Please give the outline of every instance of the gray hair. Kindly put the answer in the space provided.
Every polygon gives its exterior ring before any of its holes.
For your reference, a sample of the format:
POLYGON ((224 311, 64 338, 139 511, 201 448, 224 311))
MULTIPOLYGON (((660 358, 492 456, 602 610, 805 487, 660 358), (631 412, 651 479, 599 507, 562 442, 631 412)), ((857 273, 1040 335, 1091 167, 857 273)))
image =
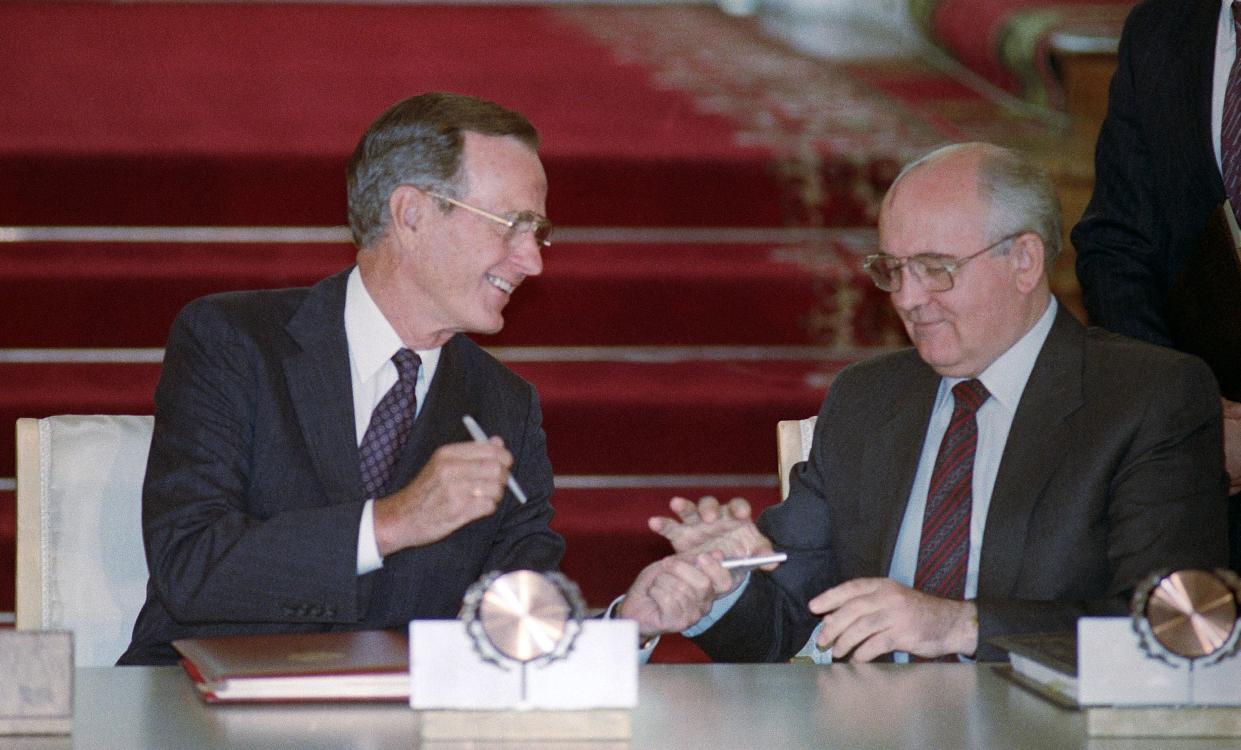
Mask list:
MULTIPOLYGON (((390 107, 371 124, 357 145, 349 161, 347 173, 349 225, 354 243, 360 250, 370 247, 387 232, 387 204, 394 189, 403 184, 411 184, 456 198, 466 192, 460 175, 465 131, 491 136, 513 136, 536 152, 539 142, 537 131, 523 115, 486 100, 458 94, 432 92, 405 99, 390 107)), ((447 204, 442 210, 449 211, 453 207, 447 204)))
MULTIPOLYGON (((978 193, 988 202, 988 233, 993 239, 1027 230, 1039 236, 1044 244, 1044 271, 1049 274, 1062 246, 1062 221, 1061 208, 1054 184, 1047 172, 1024 155, 1012 149, 981 143, 964 143, 939 147, 907 164, 896 177, 893 186, 910 172, 927 162, 956 151, 978 150, 980 154, 977 176, 978 193)), ((1005 254, 1012 245, 1003 242, 997 250, 1005 254)))

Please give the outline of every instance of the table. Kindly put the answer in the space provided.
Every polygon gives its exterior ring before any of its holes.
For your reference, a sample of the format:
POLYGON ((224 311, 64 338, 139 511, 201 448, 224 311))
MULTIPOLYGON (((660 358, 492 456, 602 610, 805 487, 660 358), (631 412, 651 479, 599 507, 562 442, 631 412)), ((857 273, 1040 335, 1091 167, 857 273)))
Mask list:
MULTIPOLYGON (((1099 750, 1237 747, 1235 740, 1170 741, 1086 738, 1081 714, 1052 705, 998 675, 991 666, 958 664, 878 665, 720 665, 645 665, 640 672, 640 704, 633 716, 633 735, 630 743, 557 743, 555 750, 610 750, 614 748, 688 750, 819 748, 988 748, 1084 748, 1099 750)), ((55 748, 155 749, 200 748, 270 748, 382 750, 388 748, 442 750, 491 747, 512 750, 545 747, 545 743, 507 744, 417 743, 416 713, 401 704, 205 705, 199 701, 188 679, 178 667, 79 668, 75 674, 75 723, 73 737, 0 738, 0 750, 49 750, 55 748)))

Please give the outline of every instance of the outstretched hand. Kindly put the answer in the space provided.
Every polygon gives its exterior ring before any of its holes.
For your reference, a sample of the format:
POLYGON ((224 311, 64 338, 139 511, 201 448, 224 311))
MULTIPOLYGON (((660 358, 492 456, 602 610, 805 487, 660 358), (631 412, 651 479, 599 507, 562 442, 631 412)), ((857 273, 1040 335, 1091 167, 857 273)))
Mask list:
POLYGON ((654 516, 648 520, 649 528, 669 540, 677 553, 696 553, 721 550, 727 558, 765 554, 772 552, 771 543, 759 531, 751 519, 751 508, 744 498, 734 498, 722 506, 715 497, 705 496, 696 504, 684 497, 673 497, 669 505, 676 517, 654 516))

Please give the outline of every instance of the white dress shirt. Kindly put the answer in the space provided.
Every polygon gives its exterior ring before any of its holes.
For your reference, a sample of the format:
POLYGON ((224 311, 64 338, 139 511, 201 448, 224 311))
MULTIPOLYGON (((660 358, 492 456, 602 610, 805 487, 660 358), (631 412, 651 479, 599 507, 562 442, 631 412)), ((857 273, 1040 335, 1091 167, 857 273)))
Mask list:
MULTIPOLYGON (((355 421, 356 442, 360 445, 368 427, 373 411, 398 378, 396 366, 391 360, 392 356, 405 345, 365 288, 359 270, 356 266, 348 277, 344 314, 344 322, 349 354, 355 421)), ((356 572, 360 575, 382 568, 382 557, 379 552, 374 530, 373 499, 367 499, 360 522, 356 572)), ((438 364, 441 347, 428 350, 415 350, 421 360, 415 390, 416 404, 415 419, 420 412, 438 364)))

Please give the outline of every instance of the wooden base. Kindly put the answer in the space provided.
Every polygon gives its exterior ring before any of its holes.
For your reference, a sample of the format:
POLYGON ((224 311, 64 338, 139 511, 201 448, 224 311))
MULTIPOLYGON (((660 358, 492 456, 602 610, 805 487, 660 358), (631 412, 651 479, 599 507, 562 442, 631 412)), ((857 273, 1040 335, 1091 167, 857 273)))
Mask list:
POLYGON ((591 710, 567 711, 418 711, 420 738, 425 741, 462 740, 487 741, 516 741, 529 740, 552 741, 579 740, 627 740, 631 735, 631 712, 627 710, 591 710))
POLYGON ((72 718, 0 718, 0 736, 13 735, 29 736, 40 735, 67 735, 72 733, 72 718))
POLYGON ((72 732, 74 666, 72 633, 64 631, 20 631, 0 630, 0 735, 64 735, 72 732))
POLYGON ((1241 707, 1231 707, 1184 706, 1180 707, 1094 707, 1085 710, 1088 734, 1093 737, 1177 737, 1181 738, 1200 737, 1241 737, 1241 707))

